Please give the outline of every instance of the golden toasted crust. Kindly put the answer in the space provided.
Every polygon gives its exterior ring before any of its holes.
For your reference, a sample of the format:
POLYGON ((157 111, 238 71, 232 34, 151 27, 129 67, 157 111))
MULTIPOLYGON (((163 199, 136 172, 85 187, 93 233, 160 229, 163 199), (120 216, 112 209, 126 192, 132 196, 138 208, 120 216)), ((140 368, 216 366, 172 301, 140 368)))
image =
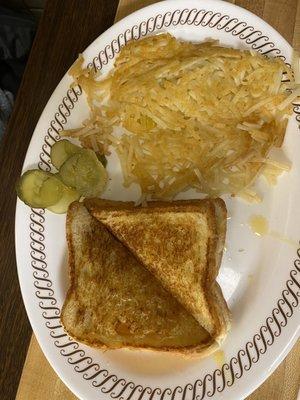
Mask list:
POLYGON ((215 212, 217 222, 216 227, 216 233, 215 238, 216 242, 213 246, 215 254, 211 256, 211 262, 208 286, 207 294, 210 298, 208 301, 210 305, 212 314, 216 316, 216 332, 215 337, 218 343, 222 343, 225 338, 230 327, 231 320, 229 310, 221 289, 216 280, 221 263, 224 247, 226 231, 227 212, 225 202, 219 198, 214 200, 215 212))
MULTIPOLYGON (((203 333, 203 329, 196 322, 172 296, 164 290, 152 275, 131 255, 129 251, 108 232, 104 226, 89 215, 81 203, 75 202, 69 208, 67 218, 67 238, 69 251, 70 287, 61 314, 62 324, 71 336, 78 340, 94 347, 105 348, 116 348, 120 347, 149 349, 188 355, 204 356, 216 350, 217 344, 215 338, 203 333), (161 323, 166 320, 163 332, 166 337, 170 329, 176 329, 176 325, 181 326, 185 340, 190 341, 187 332, 191 330, 193 336, 198 338, 196 343, 192 345, 179 346, 167 344, 166 340, 159 343, 154 340, 155 346, 151 345, 151 340, 146 343, 135 343, 133 338, 124 340, 124 335, 115 333, 111 324, 111 319, 103 316, 99 310, 100 303, 112 301, 109 296, 104 297, 105 288, 113 284, 116 290, 120 292, 120 298, 116 298, 118 303, 109 305, 113 313, 116 306, 124 296, 123 283, 117 283, 143 279, 144 285, 138 285, 134 282, 134 289, 130 296, 134 296, 137 286, 144 286, 149 291, 136 298, 146 303, 148 297, 158 297, 166 313, 161 319, 154 315, 151 306, 146 310, 150 316, 150 321, 157 331, 157 321, 161 323), (117 273, 124 263, 129 263, 130 272, 126 269, 121 271, 121 278, 109 280, 107 276, 95 280, 95 275, 85 277, 86 271, 85 266, 97 273, 105 266, 106 270, 103 274, 117 273), (105 263, 111 251, 115 252, 117 258, 114 265, 105 263), (91 308, 96 311, 92 323, 88 322, 82 316, 90 312, 91 308), (97 323, 108 328, 108 334, 97 334, 98 327, 97 323), (176 320, 171 316, 173 312, 176 316, 176 320), (95 282, 94 287, 90 282, 95 282), (129 274, 127 280, 125 274, 129 274), (184 330, 186 326, 190 328, 184 330)), ((131 322, 137 329, 141 329, 138 321, 130 320, 133 315, 138 315, 141 311, 138 305, 128 317, 131 322)), ((124 315, 129 308, 125 308, 118 313, 124 315)), ((125 292, 130 292, 131 288, 126 286, 125 292)), ((153 309, 157 310, 157 304, 153 309)))
MULTIPOLYGON (((88 336, 77 335, 76 332, 66 325, 64 316, 61 317, 61 322, 64 328, 71 337, 77 341, 78 341, 94 348, 105 350, 112 350, 120 348, 124 349, 133 350, 137 350, 139 349, 145 351, 170 353, 180 355, 180 356, 191 357, 203 358, 208 356, 218 350, 219 346, 218 342, 212 339, 208 341, 194 346, 178 347, 168 347, 166 346, 156 347, 144 345, 143 346, 131 345, 121 345, 118 347, 114 346, 112 347, 109 342, 103 343, 97 340, 91 340, 88 336)), ((71 302, 73 293, 70 295, 68 295, 65 301, 63 309, 65 314, 70 302, 71 302)))
POLYGON ((118 202, 96 199, 87 199, 85 204, 89 211, 111 231, 161 283, 176 298, 218 342, 222 341, 229 327, 229 312, 225 301, 215 280, 219 270, 224 244, 226 229, 226 205, 221 199, 213 199, 167 202, 149 202, 146 207, 136 207, 130 202, 118 202))

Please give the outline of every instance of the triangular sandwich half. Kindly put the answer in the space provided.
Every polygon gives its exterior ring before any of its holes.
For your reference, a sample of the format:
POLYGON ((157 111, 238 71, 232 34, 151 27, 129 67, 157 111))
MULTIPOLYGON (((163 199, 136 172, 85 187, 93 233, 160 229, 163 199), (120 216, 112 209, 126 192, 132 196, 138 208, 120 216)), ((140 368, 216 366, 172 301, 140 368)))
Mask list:
POLYGON ((119 240, 161 284, 198 322, 216 342, 221 343, 227 333, 230 324, 229 312, 216 278, 219 270, 224 244, 226 229, 226 206, 222 199, 214 199, 167 202, 149 202, 146 207, 136 207, 130 202, 119 202, 96 199, 87 199, 84 203, 91 214, 108 228, 115 238, 119 240))
MULTIPOLYGON (((61 314, 61 321, 67 332, 75 339, 95 347, 106 348, 118 348, 122 347, 157 350, 183 354, 207 355, 217 348, 216 338, 207 331, 169 290, 165 289, 160 280, 141 263, 131 251, 108 230, 104 224, 96 219, 90 214, 82 203, 75 202, 69 208, 67 218, 67 236, 69 252, 69 264, 71 284, 61 314)), ((96 215, 103 209, 109 213, 114 203, 86 202, 96 215)), ((218 290, 215 296, 222 297, 218 290)), ((228 313, 225 305, 224 312, 228 313)))

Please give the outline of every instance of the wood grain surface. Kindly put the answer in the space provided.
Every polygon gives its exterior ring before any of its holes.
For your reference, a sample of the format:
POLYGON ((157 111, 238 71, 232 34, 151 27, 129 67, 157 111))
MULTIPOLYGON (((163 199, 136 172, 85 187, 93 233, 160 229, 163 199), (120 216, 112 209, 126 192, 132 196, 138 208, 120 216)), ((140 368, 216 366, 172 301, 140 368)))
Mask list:
MULTIPOLYGON (((53 90, 78 53, 84 49, 92 40, 112 24, 116 7, 116 1, 94 0, 77 1, 73 0, 48 0, 32 50, 12 117, 0 149, 1 169, 1 182, 6 192, 0 199, 2 223, 0 229, 1 267, 0 294, 1 313, 0 328, 1 369, 0 380, 0 392, 4 400, 14 399, 30 336, 30 330, 22 302, 17 281, 14 253, 13 226, 15 199, 13 185, 20 171, 27 147, 38 118, 53 90), (42 71, 47 70, 46 78, 42 71)), ((76 399, 56 375, 46 360, 33 335, 28 351, 17 395, 17 400, 47 400, 76 399)), ((300 50, 300 0, 232 0, 231 2, 243 7, 260 16, 281 33, 292 45, 300 50)), ((298 343, 269 379, 248 398, 248 400, 296 400, 300 378, 299 368, 300 344, 298 343)), ((137 9, 156 2, 152 0, 120 0, 117 12, 116 19, 120 19, 137 9)))

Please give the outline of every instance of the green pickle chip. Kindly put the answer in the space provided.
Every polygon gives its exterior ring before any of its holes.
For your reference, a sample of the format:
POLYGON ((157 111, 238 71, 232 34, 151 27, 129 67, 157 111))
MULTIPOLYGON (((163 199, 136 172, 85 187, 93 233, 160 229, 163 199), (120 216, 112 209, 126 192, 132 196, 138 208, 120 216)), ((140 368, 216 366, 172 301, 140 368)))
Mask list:
POLYGON ((23 202, 32 207, 37 208, 45 208, 53 205, 59 201, 62 196, 64 188, 64 184, 51 173, 39 170, 29 170, 22 175, 17 184, 16 188, 18 196, 23 202))
POLYGON ((68 186, 75 188, 81 195, 87 197, 100 195, 103 191, 107 182, 107 172, 93 151, 88 149, 83 149, 69 158, 61 167, 59 173, 63 182, 68 186))

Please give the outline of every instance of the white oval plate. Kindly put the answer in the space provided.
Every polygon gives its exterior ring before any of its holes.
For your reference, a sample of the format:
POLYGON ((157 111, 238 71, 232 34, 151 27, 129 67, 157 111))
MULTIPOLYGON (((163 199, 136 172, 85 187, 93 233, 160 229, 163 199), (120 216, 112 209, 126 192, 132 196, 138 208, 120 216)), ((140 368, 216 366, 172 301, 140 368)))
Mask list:
MULTIPOLYGON (((300 253, 298 242, 300 238, 300 210, 299 206, 300 186, 300 137, 297 125, 300 118, 300 106, 294 106, 295 113, 290 119, 283 148, 287 158, 292 161, 292 170, 280 178, 277 186, 270 188, 263 181, 257 184, 264 201, 258 205, 249 205, 238 199, 225 198, 231 219, 228 221, 227 248, 218 278, 233 315, 232 330, 223 346, 224 362, 212 357, 202 360, 186 360, 175 356, 124 350, 102 352, 77 343, 68 337, 61 327, 59 317, 68 284, 65 231, 65 217, 38 209, 30 209, 18 200, 16 214, 16 250, 19 278, 26 309, 35 334, 46 356, 57 373, 72 391, 81 399, 134 399, 145 400, 240 399, 245 397, 267 378, 291 348, 299 333, 300 253), (262 214, 268 221, 273 235, 262 237, 255 236, 246 223, 252 214, 262 214), (279 237, 289 238, 282 241, 279 237)), ((106 71, 112 66, 115 57, 125 41, 159 31, 168 31, 180 38, 201 41, 207 38, 219 39, 221 43, 242 48, 249 48, 290 61, 292 48, 274 29, 256 16, 227 2, 212 0, 176 0, 158 3, 138 11, 117 23, 93 42, 83 53, 87 62, 106 71)), ((51 97, 35 129, 24 164, 24 169, 38 166, 46 170, 50 169, 49 150, 62 127, 77 127, 89 112, 81 89, 69 90, 70 79, 66 74, 51 97)), ((112 154, 107 165, 111 180, 104 197, 111 199, 137 199, 139 192, 137 187, 127 190, 123 188, 120 167, 116 156, 112 154)), ((186 198, 194 195, 189 192, 180 197, 186 198)))

